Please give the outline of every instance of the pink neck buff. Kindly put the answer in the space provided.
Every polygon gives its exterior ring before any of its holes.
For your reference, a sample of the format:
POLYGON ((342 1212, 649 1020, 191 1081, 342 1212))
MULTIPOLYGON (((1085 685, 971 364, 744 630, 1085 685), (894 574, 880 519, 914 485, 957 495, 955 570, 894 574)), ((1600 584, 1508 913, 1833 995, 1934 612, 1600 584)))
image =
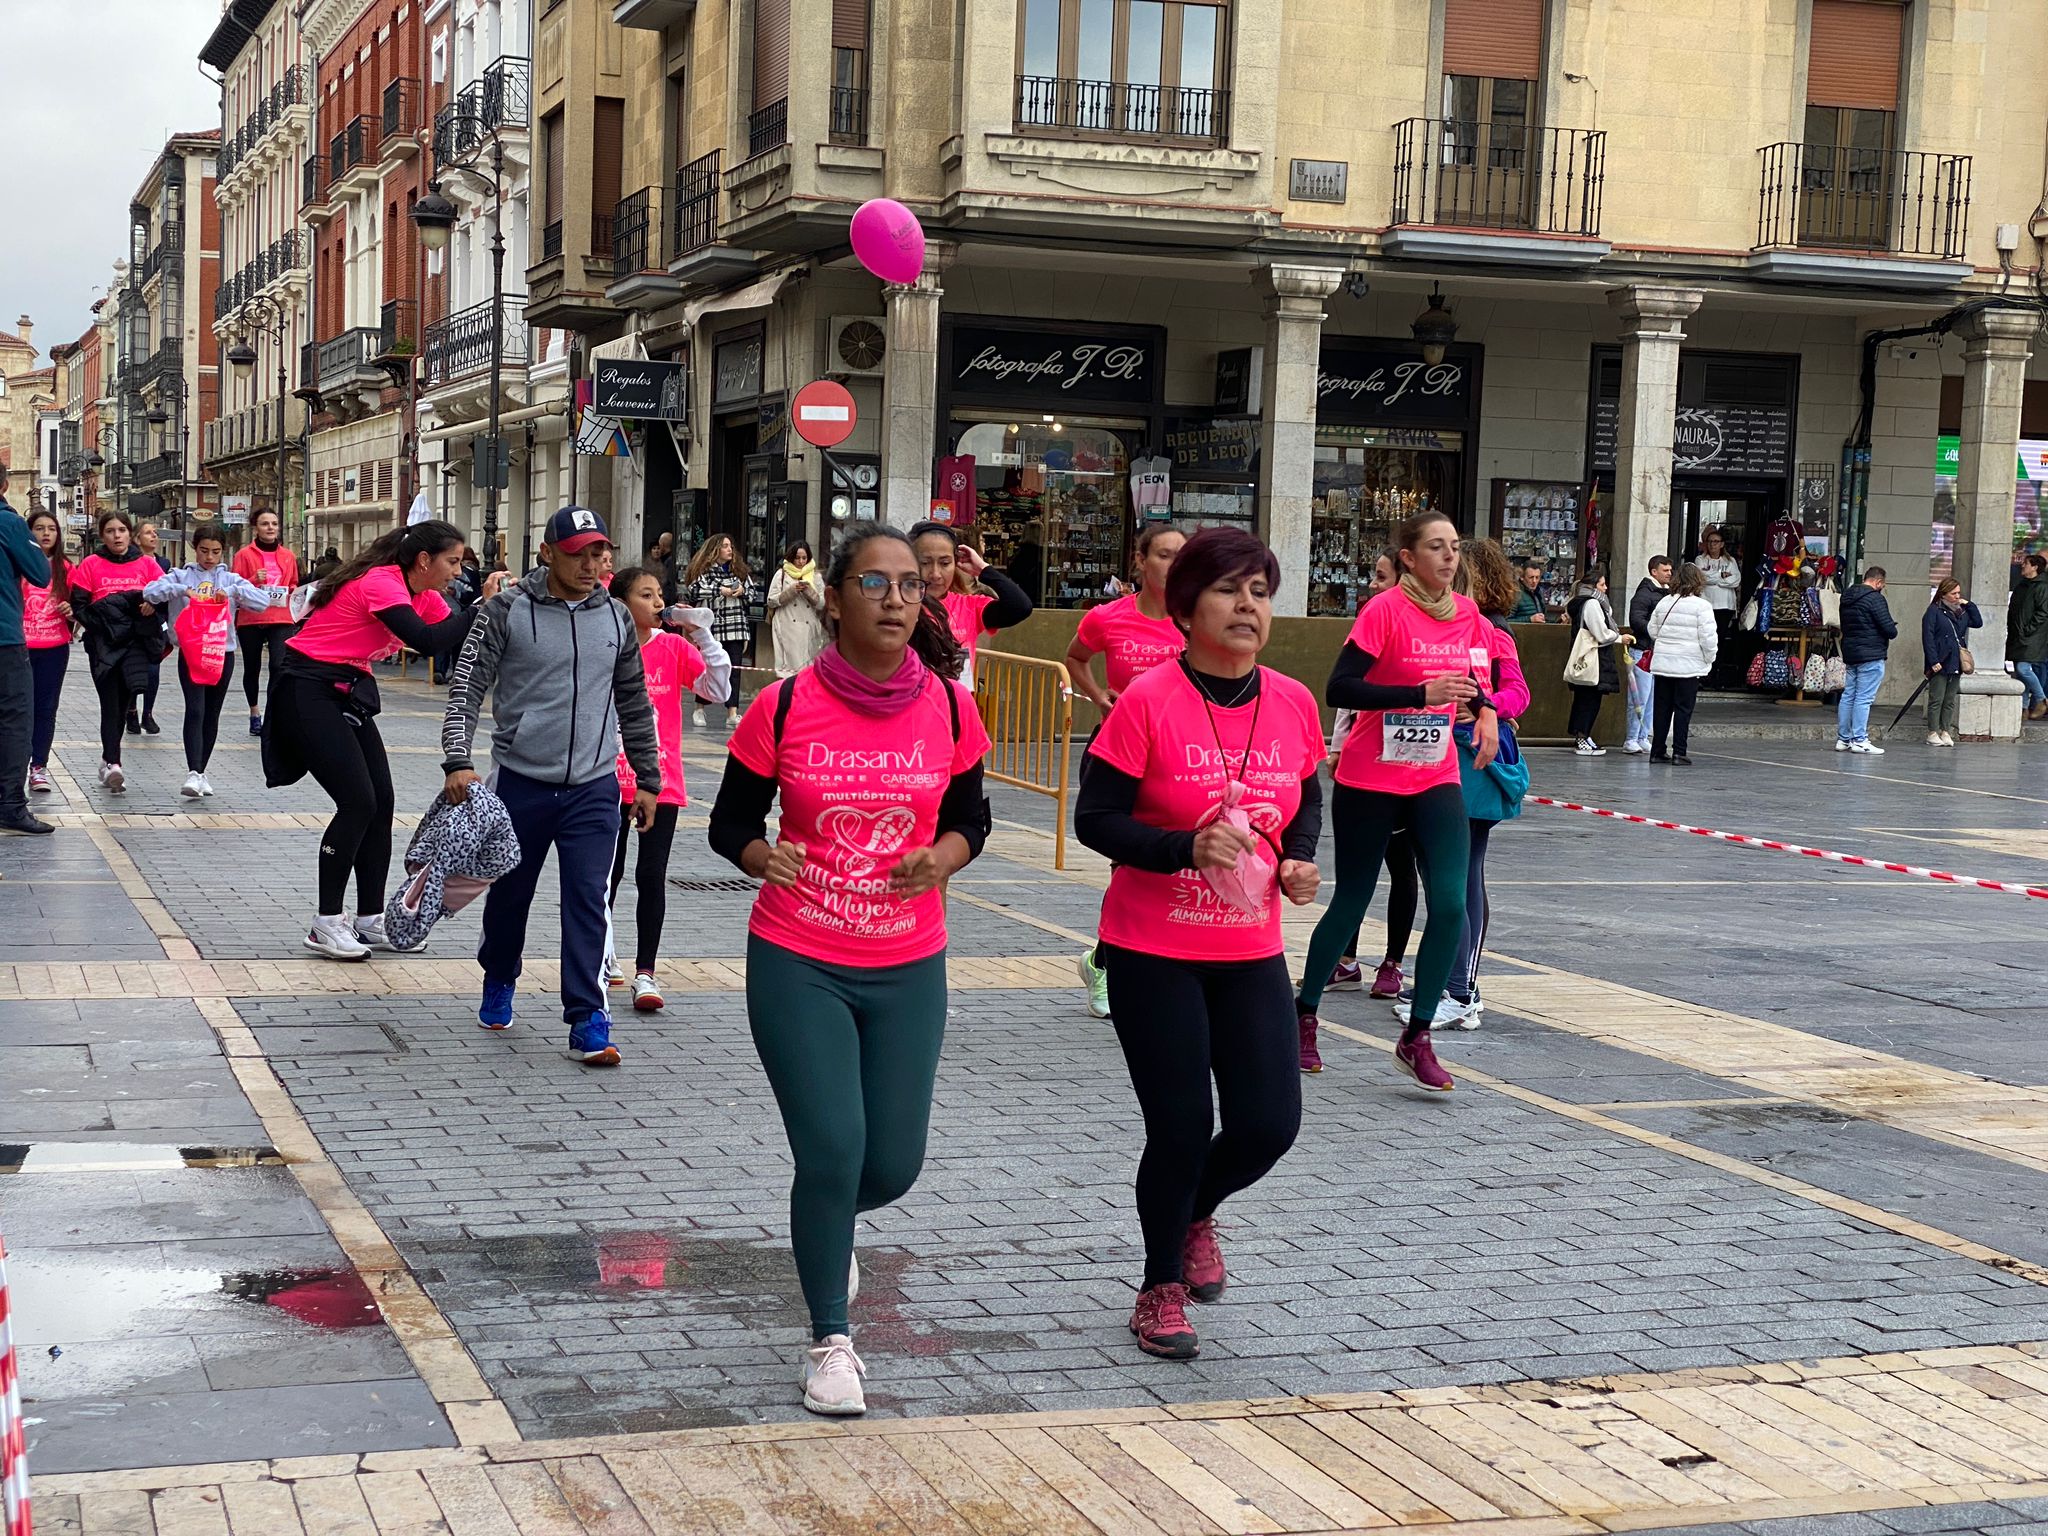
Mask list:
POLYGON ((856 668, 834 644, 822 651, 813 664, 820 682, 850 709, 867 716, 883 718, 899 715, 921 696, 929 670, 914 650, 906 650, 900 668, 889 678, 878 682, 856 668))

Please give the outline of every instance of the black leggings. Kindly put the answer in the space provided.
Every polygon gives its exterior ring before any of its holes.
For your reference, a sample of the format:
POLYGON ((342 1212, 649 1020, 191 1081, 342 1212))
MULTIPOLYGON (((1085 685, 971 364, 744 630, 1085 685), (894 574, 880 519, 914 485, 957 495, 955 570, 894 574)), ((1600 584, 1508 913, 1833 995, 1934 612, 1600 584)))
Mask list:
POLYGON ((1690 724, 1703 678, 1657 676, 1654 680, 1653 718, 1654 732, 1652 755, 1658 757, 1666 755, 1667 734, 1671 737, 1672 752, 1680 757, 1687 754, 1690 724))
POLYGON ((392 828, 395 800, 386 751, 374 718, 356 719, 344 713, 340 696, 330 683, 288 674, 274 678, 273 688, 291 687, 305 760, 313 777, 335 802, 336 812, 323 833, 318 860, 319 916, 343 915, 349 876, 355 874, 359 915, 382 913, 392 846, 392 828))
POLYGON ((244 666, 243 684, 249 712, 253 715, 259 712, 259 702, 262 697, 260 681, 266 650, 273 677, 283 660, 285 640, 293 633, 293 625, 277 623, 243 625, 237 632, 244 666))
POLYGON ((1572 700, 1568 726, 1569 733, 1575 740, 1590 739, 1595 729, 1604 697, 1599 685, 1571 685, 1572 700))
MULTIPOLYGON (((636 912, 637 932, 636 971, 652 974, 655 968, 665 916, 665 882, 680 806, 665 804, 658 806, 652 827, 641 835, 636 871, 637 903, 636 912)), ((622 806, 620 828, 610 883, 610 900, 615 903, 626 865, 628 841, 633 827, 631 804, 622 806)))
POLYGON ((216 684, 202 685, 193 680, 183 654, 178 657, 178 675, 184 701, 183 742, 188 772, 204 773, 216 744, 221 713, 233 679, 235 657, 232 652, 225 655, 222 676, 216 684))
POLYGON ((117 661, 94 680, 100 704, 101 761, 110 764, 120 764, 127 715, 134 705, 135 695, 127 684, 123 668, 117 661))
POLYGON ((1181 1281, 1182 1247, 1190 1222, 1211 1217, 1224 1200, 1261 1179, 1294 1144, 1301 1118, 1299 1049, 1284 957, 1236 962, 1197 962, 1163 958, 1103 943, 1098 951, 1107 973, 1112 1017, 1144 1119, 1147 1140, 1136 1177, 1136 1200, 1146 1252, 1144 1287, 1181 1281))
POLYGON ((1432 1021, 1455 959, 1465 912, 1469 833, 1462 788, 1455 780, 1409 796, 1337 786, 1332 795, 1332 819, 1335 832, 1336 878, 1334 894, 1312 937, 1298 1003, 1303 1012, 1314 1012, 1345 940, 1355 932, 1369 905, 1393 832, 1408 830, 1427 903, 1427 915, 1415 973, 1412 1029, 1425 1028, 1432 1021))
MULTIPOLYGON (((1385 865, 1389 878, 1384 962, 1398 965, 1404 960, 1419 904, 1419 884, 1412 842, 1405 831, 1396 831, 1388 842, 1385 865)), ((1362 937, 1362 926, 1354 932, 1344 957, 1356 961, 1362 937)))

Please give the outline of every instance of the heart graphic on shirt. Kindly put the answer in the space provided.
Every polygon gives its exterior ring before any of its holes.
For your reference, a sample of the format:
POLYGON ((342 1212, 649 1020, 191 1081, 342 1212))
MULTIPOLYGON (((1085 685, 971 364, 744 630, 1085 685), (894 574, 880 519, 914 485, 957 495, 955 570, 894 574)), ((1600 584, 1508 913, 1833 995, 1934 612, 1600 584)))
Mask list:
POLYGON ((1242 806, 1253 828, 1277 838, 1283 827, 1284 823, 1279 806, 1270 803, 1261 802, 1246 804, 1242 806))
POLYGON ((915 829, 917 819, 908 806, 893 806, 870 812, 846 806, 830 808, 819 820, 820 830, 846 850, 842 862, 845 873, 852 878, 865 878, 876 873, 880 857, 900 853, 915 829))

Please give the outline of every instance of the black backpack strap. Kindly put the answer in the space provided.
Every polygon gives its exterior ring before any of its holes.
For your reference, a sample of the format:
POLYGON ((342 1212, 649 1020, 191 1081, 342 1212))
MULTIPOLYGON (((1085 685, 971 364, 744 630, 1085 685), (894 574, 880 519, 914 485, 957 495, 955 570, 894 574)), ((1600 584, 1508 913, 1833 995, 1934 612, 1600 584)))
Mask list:
POLYGON ((792 675, 781 683, 772 723, 773 740, 778 750, 783 739, 787 718, 792 707, 796 681, 796 676, 792 675))
POLYGON ((961 738, 962 727, 958 688, 952 682, 941 679, 945 687, 948 701, 952 739, 956 747, 961 738))

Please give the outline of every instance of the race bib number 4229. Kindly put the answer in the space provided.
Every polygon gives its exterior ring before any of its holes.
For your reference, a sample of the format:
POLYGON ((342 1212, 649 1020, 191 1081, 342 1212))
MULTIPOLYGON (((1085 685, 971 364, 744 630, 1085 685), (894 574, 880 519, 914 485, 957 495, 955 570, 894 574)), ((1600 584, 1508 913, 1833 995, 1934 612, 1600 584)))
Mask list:
POLYGON ((1382 716, 1382 761, 1419 766, 1434 766, 1444 760, 1451 738, 1451 722, 1447 715, 1425 712, 1390 712, 1382 716))

